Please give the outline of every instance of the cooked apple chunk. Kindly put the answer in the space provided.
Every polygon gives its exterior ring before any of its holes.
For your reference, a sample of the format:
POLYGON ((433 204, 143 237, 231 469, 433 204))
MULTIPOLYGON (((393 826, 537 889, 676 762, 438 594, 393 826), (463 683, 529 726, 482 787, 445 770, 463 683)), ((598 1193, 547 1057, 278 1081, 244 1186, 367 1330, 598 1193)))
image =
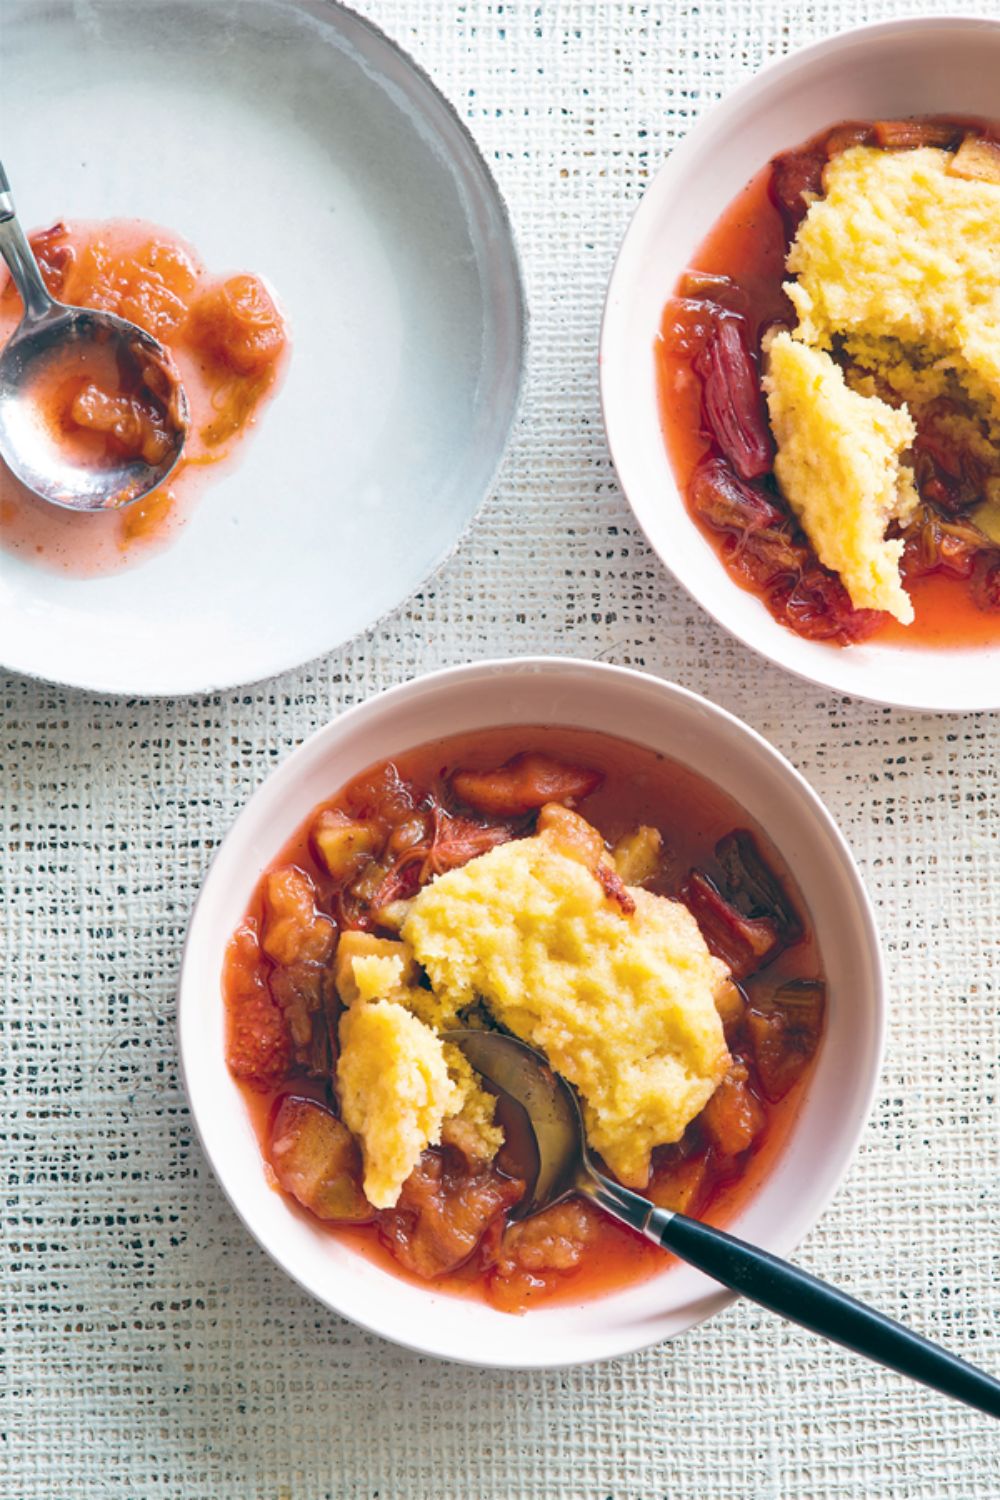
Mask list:
POLYGON ((382 938, 361 931, 347 931, 342 934, 337 951, 334 968, 335 984, 341 1000, 346 1007, 361 999, 385 998, 400 999, 402 990, 418 981, 418 968, 410 946, 402 940, 382 938), (361 961, 361 972, 355 972, 355 961, 361 961), (374 987, 362 981, 375 980, 374 987), (374 967, 369 960, 379 961, 374 967))
POLYGON ((622 837, 613 845, 612 856, 618 873, 625 885, 640 885, 654 876, 659 871, 663 849, 663 837, 656 828, 646 825, 640 825, 622 837))
POLYGON ((378 851, 382 838, 379 828, 373 824, 351 818, 339 809, 327 809, 319 814, 312 827, 312 838, 319 856, 331 877, 339 883, 344 883, 360 872, 362 865, 378 851))
POLYGON ((358 1223, 369 1221, 375 1215, 361 1188, 361 1156, 357 1145, 350 1133, 329 1109, 312 1099, 288 1096, 281 1103, 273 1121, 270 1145, 271 1162, 280 1186, 317 1217, 327 1222, 358 1223))
POLYGON ((950 175, 970 180, 975 180, 1000 185, 1000 143, 985 138, 970 135, 966 137, 952 159, 947 169, 950 175))

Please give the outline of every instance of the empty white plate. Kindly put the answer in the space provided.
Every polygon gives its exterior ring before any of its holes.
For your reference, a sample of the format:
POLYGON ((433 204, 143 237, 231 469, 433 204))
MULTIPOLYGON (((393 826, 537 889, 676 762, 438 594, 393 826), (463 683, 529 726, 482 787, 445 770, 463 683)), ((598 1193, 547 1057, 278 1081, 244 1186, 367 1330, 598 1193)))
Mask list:
POLYGON ((502 200, 469 134, 423 73, 369 23, 325 0, 47 0, 3 0, 4 75, 0 135, 22 222, 31 229, 61 218, 143 218, 167 227, 191 243, 212 272, 246 269, 266 277, 282 300, 293 342, 287 375, 230 469, 213 476, 186 525, 168 546, 125 571, 86 579, 67 576, 0 551, 0 660, 15 670, 76 686, 133 694, 192 693, 258 679, 311 659, 364 629, 407 597, 449 553, 490 488, 514 419, 521 377, 525 313, 516 253, 502 200))

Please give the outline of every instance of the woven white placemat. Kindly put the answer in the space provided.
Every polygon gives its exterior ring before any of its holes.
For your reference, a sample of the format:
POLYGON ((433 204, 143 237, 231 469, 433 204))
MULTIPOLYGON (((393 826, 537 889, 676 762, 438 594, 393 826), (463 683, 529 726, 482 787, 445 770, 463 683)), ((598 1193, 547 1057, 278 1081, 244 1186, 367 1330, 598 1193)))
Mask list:
POLYGON ((802 1262, 994 1370, 1000 1369, 997 1227, 1000 867, 1000 719, 919 717, 832 698, 781 675, 718 631, 663 574, 638 534, 613 480, 598 409, 594 350, 602 297, 616 247, 649 175, 702 109, 768 57, 867 18, 941 9, 930 0, 535 1, 368 0, 362 7, 429 70, 475 132, 507 195, 521 242, 533 316, 530 380, 522 420, 496 495, 435 584, 355 646, 265 686, 194 702, 110 702, 13 679, 2 683, 0 854, 7 907, 1 1064, 4 1125, 0 1492, 5 1500, 596 1500, 818 1500, 823 1497, 983 1500, 1000 1495, 1000 1446, 987 1421, 740 1304, 679 1342, 609 1365, 557 1374, 481 1373, 420 1360, 364 1335, 316 1306, 272 1267, 235 1219, 199 1154, 178 1078, 172 1000, 185 921, 208 857, 244 800, 291 747, 345 704, 431 667, 499 653, 555 652, 597 656, 671 677, 740 714, 778 745, 817 787, 848 834, 878 907, 893 984, 888 1059, 874 1117, 850 1180, 802 1249, 802 1262))

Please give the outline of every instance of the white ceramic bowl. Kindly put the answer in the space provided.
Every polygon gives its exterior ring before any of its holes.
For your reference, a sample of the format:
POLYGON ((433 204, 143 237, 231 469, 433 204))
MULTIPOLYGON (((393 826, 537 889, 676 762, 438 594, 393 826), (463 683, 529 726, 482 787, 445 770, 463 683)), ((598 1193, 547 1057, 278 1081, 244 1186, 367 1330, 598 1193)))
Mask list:
POLYGON ((539 658, 474 664, 442 671, 395 688, 345 713, 307 740, 261 787, 238 818, 214 859, 190 923, 180 980, 179 1029, 181 1060, 191 1108, 206 1154, 239 1216, 274 1260, 318 1300, 366 1328, 424 1353, 484 1366, 553 1368, 620 1355, 680 1333, 725 1306, 732 1296, 692 1269, 677 1266, 637 1287, 577 1306, 552 1306, 518 1317, 402 1281, 372 1264, 298 1212, 267 1185, 259 1147, 241 1095, 225 1064, 221 973, 226 942, 242 917, 259 874, 313 807, 370 764, 440 736, 511 724, 553 724, 607 731, 666 753, 724 787, 766 831, 797 879, 823 955, 831 993, 826 1032, 793 1133, 760 1189, 729 1228, 780 1254, 791 1250, 828 1202, 851 1159, 871 1104, 883 1047, 883 985, 879 944, 871 907, 847 846, 822 804, 800 775, 755 732, 701 697, 635 671, 569 659, 539 658))
POLYGON ((492 486, 516 415, 524 358, 526 310, 512 228, 489 168, 464 124, 423 71, 370 22, 330 0, 85 0, 0 0, 4 72, 0 98, 0 139, 23 223, 31 228, 58 219, 145 218, 188 239, 213 273, 247 269, 266 277, 287 314, 293 347, 285 378, 231 463, 205 476, 204 493, 171 543, 120 572, 79 579, 0 550, 0 662, 17 671, 96 691, 148 695, 200 693, 268 677, 332 650, 398 606, 449 556, 492 486), (151 170, 148 137, 139 123, 155 115, 157 170, 151 170))
POLYGON ((654 551, 705 610, 742 641, 787 670, 828 688, 892 705, 950 711, 1000 708, 1000 645, 972 650, 940 650, 867 644, 841 649, 802 639, 774 621, 760 601, 734 583, 685 508, 666 453, 657 404, 654 345, 664 306, 700 243, 741 188, 776 152, 793 147, 839 120, 928 114, 999 115, 1000 21, 916 17, 868 26, 829 38, 766 67, 707 114, 666 162, 647 191, 625 237, 608 289, 600 347, 602 401, 609 444, 621 485, 654 551))

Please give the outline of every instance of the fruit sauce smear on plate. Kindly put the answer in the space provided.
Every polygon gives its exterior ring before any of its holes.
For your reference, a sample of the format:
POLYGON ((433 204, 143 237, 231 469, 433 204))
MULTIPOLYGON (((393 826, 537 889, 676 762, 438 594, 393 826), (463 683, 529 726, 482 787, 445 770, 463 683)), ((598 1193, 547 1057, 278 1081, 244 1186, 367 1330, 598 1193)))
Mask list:
MULTIPOLYGON (((184 451, 170 477, 150 494, 119 510, 81 514, 56 509, 35 497, 0 463, 0 541, 6 549, 41 565, 78 575, 107 573, 132 564, 171 538, 182 523, 207 472, 233 455, 277 387, 288 355, 288 331, 273 296, 259 277, 246 273, 222 277, 209 274, 191 247, 166 230, 140 220, 58 222, 29 237, 47 288, 59 301, 118 314, 146 330, 169 351, 188 400, 191 420, 184 451)), ((112 456, 128 457, 145 450, 155 462, 160 434, 137 393, 116 388, 114 372, 87 369, 52 392, 59 408, 48 415, 74 450, 100 449, 112 456)), ((21 300, 8 276, 0 290, 0 345, 8 339, 21 318, 21 300)))
POLYGON ((870 638, 894 644, 953 647, 993 643, 1000 637, 1000 149, 996 128, 980 121, 934 119, 841 123, 769 163, 731 204, 702 245, 665 308, 655 352, 661 419, 670 458, 689 510, 735 582, 760 598, 775 619, 801 636, 843 647, 870 638))
POLYGON ((227 1018, 227 1060, 256 1130, 267 1175, 290 1207, 395 1275, 517 1312, 551 1299, 577 1302, 642 1280, 664 1267, 662 1252, 574 1197, 519 1223, 509 1219, 536 1167, 530 1132, 438 1034, 458 1024, 502 1026, 538 1046, 579 1090, 589 1139, 614 1174, 659 1204, 720 1222, 732 1217, 772 1167, 793 1123, 821 1039, 826 998, 821 963, 800 897, 763 836, 729 797, 690 771, 647 749, 597 733, 540 727, 499 729, 432 742, 369 768, 315 809, 260 878, 244 919, 230 940, 222 982, 227 1018))

